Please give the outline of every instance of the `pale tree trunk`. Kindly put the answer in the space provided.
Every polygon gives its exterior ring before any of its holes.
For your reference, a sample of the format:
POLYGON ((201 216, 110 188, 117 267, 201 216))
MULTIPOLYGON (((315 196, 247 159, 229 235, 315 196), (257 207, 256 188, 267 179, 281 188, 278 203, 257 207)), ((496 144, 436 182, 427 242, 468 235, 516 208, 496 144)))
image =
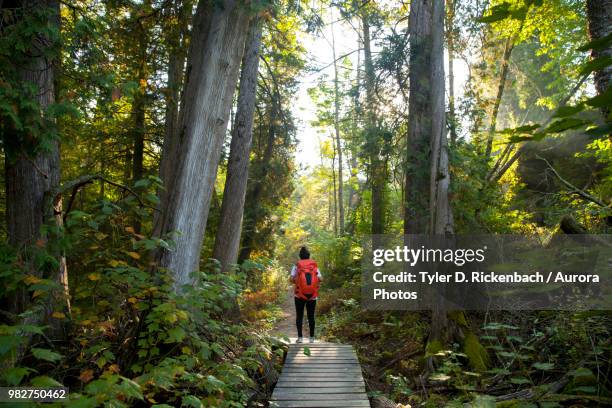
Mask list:
MULTIPOLYGON (((340 121, 339 119, 340 103, 338 69, 336 58, 336 54, 334 28, 332 23, 331 29, 332 35, 332 46, 334 74, 334 121, 335 141, 338 158, 338 189, 337 194, 338 200, 339 234, 343 236, 345 227, 344 226, 345 219, 344 210, 343 172, 343 158, 340 131, 340 121)), ((333 12, 332 14, 332 22, 333 20, 333 12)))
POLYGON ((378 133, 374 93, 375 74, 372 57, 369 18, 366 11, 362 18, 362 23, 364 54, 364 63, 365 71, 364 82, 366 94, 366 134, 370 163, 370 181, 372 194, 371 203, 371 231, 373 235, 384 234, 385 220, 384 197, 385 171, 384 162, 380 157, 380 142, 378 133))
POLYGON ((239 93, 227 168, 227 175, 225 183, 221 213, 214 246, 213 257, 220 262, 222 271, 228 271, 237 260, 241 235, 241 231, 248 177, 249 157, 251 148, 253 129, 253 118, 255 109, 260 47, 262 34, 262 25, 260 19, 256 18, 251 22, 245 46, 239 89, 239 93))
POLYGON ((333 137, 332 138, 333 153, 331 166, 332 176, 332 192, 333 192, 332 196, 333 210, 333 221, 334 235, 338 237, 338 222, 337 203, 337 199, 336 176, 335 168, 336 154, 336 150, 333 137))
MULTIPOLYGON (((5 150, 6 213, 8 238, 9 244, 19 250, 24 272, 38 278, 45 278, 60 284, 63 291, 51 290, 46 296, 33 301, 25 288, 18 289, 9 306, 11 313, 19 314, 28 309, 32 310, 21 323, 28 325, 48 324, 53 338, 63 337, 61 321, 51 316, 53 312, 69 312, 68 279, 65 258, 60 254, 56 254, 59 266, 49 277, 36 267, 31 248, 35 246, 44 247, 47 243, 48 237, 42 233, 41 229, 44 223, 55 219, 58 227, 62 228, 62 202, 60 197, 51 202, 49 198, 53 190, 59 185, 60 169, 59 141, 55 140, 48 144, 48 149, 40 149, 34 155, 30 155, 24 146, 12 145, 10 151, 5 150)), ((26 95, 37 103, 41 112, 45 112, 48 107, 55 102, 55 67, 59 62, 59 58, 54 55, 57 44, 43 34, 39 34, 24 53, 29 59, 25 64, 14 67, 20 74, 19 81, 32 87, 32 94, 26 95)), ((43 7, 50 9, 49 26, 59 27, 59 3, 54 0, 24 1, 12 5, 16 9, 4 11, 0 5, 0 12, 4 18, 17 10, 25 16, 43 7)), ((4 363, 10 365, 20 360, 33 333, 19 333, 27 339, 17 351, 13 361, 4 363)), ((15 140, 31 138, 28 134, 4 136, 15 140)), ((19 15, 15 15, 15 24, 20 24, 19 15)))
POLYGON ((451 144, 454 145, 457 139, 457 121, 455 105, 454 82, 454 68, 455 46, 455 32, 454 28, 455 8, 455 0, 447 0, 448 9, 446 14, 447 24, 447 33, 448 61, 449 71, 448 75, 449 79, 449 116, 448 120, 449 124, 451 144))
MULTIPOLYGON (((161 236, 177 231, 174 237, 175 248, 171 250, 160 250, 157 258, 159 266, 172 270, 175 290, 180 291, 181 286, 192 282, 190 274, 199 269, 200 252, 207 221, 212 194, 233 96, 237 83, 238 73, 248 26, 248 10, 239 1, 227 0, 220 4, 214 3, 207 29, 199 30, 192 38, 188 68, 189 72, 185 87, 185 96, 180 117, 180 125, 174 148, 170 150, 168 158, 173 174, 166 174, 167 197, 163 204, 160 225, 161 236)), ((196 21, 206 20, 208 1, 202 0, 198 7, 196 21)))
POLYGON ((449 165, 448 142, 446 130, 445 109, 445 86, 444 63, 444 0, 433 0, 432 12, 431 71, 430 75, 431 91, 431 138, 430 203, 430 225, 429 229, 433 234, 450 235, 454 234, 454 224, 452 212, 449 200, 450 180, 449 165))
MULTIPOLYGON (((169 70, 173 71, 169 79, 174 78, 178 81, 173 83, 174 91, 178 99, 178 90, 182 89, 180 96, 180 107, 170 107, 176 112, 167 113, 165 126, 165 134, 159 172, 163 185, 159 192, 160 202, 158 206, 159 211, 154 212, 153 233, 156 237, 161 235, 164 221, 164 210, 168 205, 169 192, 178 168, 176 164, 176 159, 180 154, 183 124, 185 120, 185 111, 192 112, 186 107, 194 103, 193 99, 196 93, 193 85, 201 81, 199 72, 203 69, 205 44, 210 30, 214 8, 208 1, 200 0, 193 18, 193 27, 189 36, 188 61, 183 61, 184 56, 179 49, 170 55, 169 70), (183 70, 182 65, 186 62, 184 73, 178 74, 178 70, 183 70)), ((182 46, 184 51, 185 42, 183 41, 182 46)))
POLYGON ((404 234, 426 234, 429 223, 429 206, 430 160, 431 155, 430 144, 432 139, 431 92, 430 82, 432 30, 431 0, 415 0, 411 3, 409 19, 410 43, 410 55, 409 59, 410 69, 409 78, 410 82, 405 184, 404 234))
MULTIPOLYGON (((591 40, 595 40, 604 38, 612 33, 612 0, 587 0, 587 9, 589 36, 591 40)), ((612 81, 612 64, 607 66, 595 72, 595 85, 598 95, 604 94, 608 89, 612 81)), ((607 57, 612 58, 612 46, 608 45, 602 49, 596 50, 592 50, 592 58, 607 57)), ((610 121, 610 107, 606 106, 602 108, 602 112, 606 121, 610 121)))
MULTIPOLYGON (((170 152, 174 149, 179 117, 179 97, 184 78, 186 54, 189 32, 189 25, 192 15, 193 0, 187 0, 172 6, 170 13, 177 15, 177 26, 170 32, 167 40, 170 45, 170 50, 168 64, 168 74, 167 92, 165 96, 166 105, 164 131, 164 137, 162 150, 163 152, 160 165, 160 178, 166 181, 171 165, 168 159, 170 152)), ((161 201, 165 202, 165 190, 161 189, 159 193, 161 201)), ((201 30, 204 23, 200 22, 197 26, 201 30)))

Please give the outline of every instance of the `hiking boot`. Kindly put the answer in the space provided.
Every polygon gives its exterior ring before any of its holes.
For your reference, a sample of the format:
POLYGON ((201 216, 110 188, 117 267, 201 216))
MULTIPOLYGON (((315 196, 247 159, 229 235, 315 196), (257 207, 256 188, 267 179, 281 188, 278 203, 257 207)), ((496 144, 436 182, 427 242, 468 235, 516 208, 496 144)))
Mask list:
POLYGON ((303 343, 303 337, 298 337, 296 341, 296 343, 303 343))
POLYGON ((314 337, 310 337, 309 340, 310 343, 314 343, 315 342, 315 338, 314 337))

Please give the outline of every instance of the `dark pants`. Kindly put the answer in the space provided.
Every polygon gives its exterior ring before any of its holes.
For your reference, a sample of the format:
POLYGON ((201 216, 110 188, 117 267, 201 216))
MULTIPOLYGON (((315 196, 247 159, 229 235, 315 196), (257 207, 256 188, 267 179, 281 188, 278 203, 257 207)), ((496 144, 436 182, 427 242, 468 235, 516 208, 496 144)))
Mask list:
POLYGON ((314 337, 315 333, 315 315, 316 299, 312 300, 306 300, 296 297, 295 296, 296 318, 296 322, 298 334, 298 337, 303 337, 302 332, 302 328, 304 312, 304 306, 306 306, 308 320, 309 326, 310 337, 314 337))

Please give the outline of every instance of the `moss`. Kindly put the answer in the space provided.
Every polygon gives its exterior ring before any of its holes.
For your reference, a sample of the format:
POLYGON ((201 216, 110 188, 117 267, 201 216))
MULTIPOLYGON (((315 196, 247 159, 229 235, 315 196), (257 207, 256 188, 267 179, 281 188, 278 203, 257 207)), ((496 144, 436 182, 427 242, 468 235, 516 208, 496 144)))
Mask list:
POLYGON ((449 319, 455 321, 459 326, 464 328, 468 327, 468 324, 466 318, 465 313, 461 311, 451 311, 453 312, 448 312, 448 315, 449 319))
POLYGON ((466 334, 465 339, 463 346, 464 353, 467 355, 470 364, 473 369, 477 371, 485 371, 489 363, 488 355, 486 350, 481 344, 475 334, 470 332, 466 334))
POLYGON ((425 356, 426 357, 434 356, 435 355, 441 351, 444 350, 443 343, 438 340, 432 340, 427 343, 425 356))

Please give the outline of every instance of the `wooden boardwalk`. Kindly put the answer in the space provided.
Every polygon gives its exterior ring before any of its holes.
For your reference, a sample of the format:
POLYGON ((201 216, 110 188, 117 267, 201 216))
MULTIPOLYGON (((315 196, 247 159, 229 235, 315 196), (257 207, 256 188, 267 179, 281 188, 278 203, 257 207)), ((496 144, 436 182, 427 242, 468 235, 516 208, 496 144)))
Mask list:
POLYGON ((359 362, 352 346, 332 343, 318 342, 315 343, 290 344, 288 354, 281 375, 273 393, 270 403, 270 407, 297 408, 325 408, 334 407, 355 408, 370 407, 359 362))

